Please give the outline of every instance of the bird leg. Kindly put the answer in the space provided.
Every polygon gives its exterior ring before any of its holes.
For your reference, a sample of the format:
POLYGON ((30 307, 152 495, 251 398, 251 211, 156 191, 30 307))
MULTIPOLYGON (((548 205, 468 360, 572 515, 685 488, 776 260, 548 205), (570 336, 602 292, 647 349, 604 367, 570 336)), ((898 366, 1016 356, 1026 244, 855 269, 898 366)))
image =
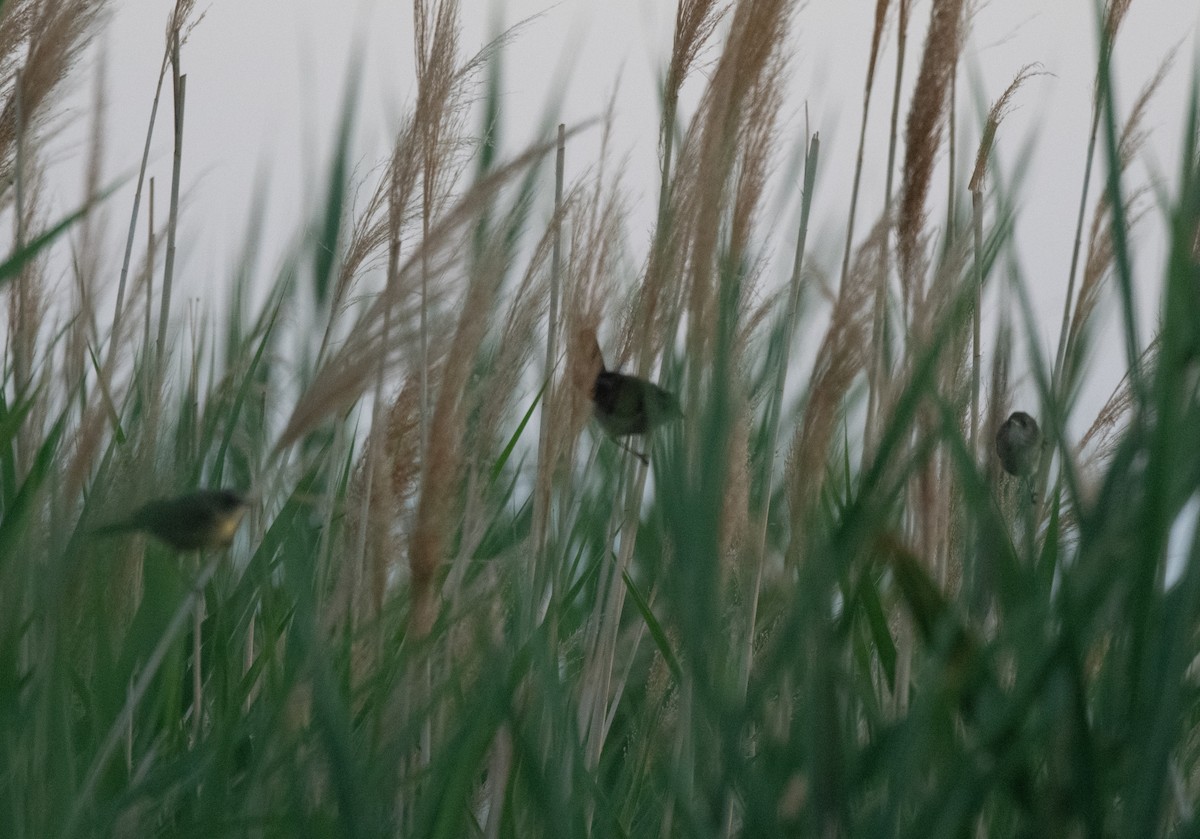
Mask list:
POLYGON ((635 450, 623 441, 615 437, 611 437, 614 443, 637 457, 644 465, 648 466, 649 462, 646 455, 635 450))

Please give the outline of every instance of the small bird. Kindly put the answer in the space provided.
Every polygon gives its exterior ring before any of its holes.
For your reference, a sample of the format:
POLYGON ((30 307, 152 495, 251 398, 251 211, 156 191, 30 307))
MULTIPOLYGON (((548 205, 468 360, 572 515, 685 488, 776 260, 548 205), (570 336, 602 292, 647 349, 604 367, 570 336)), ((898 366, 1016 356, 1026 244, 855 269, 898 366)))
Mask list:
POLYGON ((1038 467, 1042 448, 1042 436, 1036 420, 1026 412, 1016 411, 1000 427, 996 436, 996 452, 1004 470, 1015 477, 1029 478, 1038 467))
MULTIPOLYGON (((602 361, 591 392, 595 416, 606 431, 614 438, 647 433, 663 423, 683 417, 677 397, 657 385, 637 377, 606 370, 602 361)), ((644 462, 648 463, 647 457, 619 441, 617 442, 644 462)))
POLYGON ((93 533, 101 536, 136 531, 148 533, 175 550, 184 551, 224 548, 230 544, 247 507, 247 499, 234 490, 222 489, 200 491, 168 499, 158 499, 145 504, 128 518, 97 528, 93 533))

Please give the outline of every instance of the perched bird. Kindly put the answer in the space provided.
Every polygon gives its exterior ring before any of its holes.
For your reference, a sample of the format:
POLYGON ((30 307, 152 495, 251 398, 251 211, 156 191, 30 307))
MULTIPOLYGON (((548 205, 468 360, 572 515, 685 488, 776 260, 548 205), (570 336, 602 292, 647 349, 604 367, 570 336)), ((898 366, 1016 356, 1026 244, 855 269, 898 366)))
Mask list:
MULTIPOLYGON (((678 400, 674 395, 655 384, 637 377, 607 370, 601 361, 591 392, 594 413, 603 428, 614 438, 645 433, 666 422, 683 417, 678 400)), ((621 443, 623 447, 641 459, 643 463, 648 463, 646 456, 621 443)))
POLYGON ((230 544, 247 507, 247 501, 242 494, 228 489, 199 491, 169 499, 159 499, 147 503, 126 519, 103 526, 92 532, 96 535, 109 535, 133 531, 147 532, 175 550, 184 551, 223 548, 230 544))
POLYGON ((1042 448, 1042 436, 1036 420, 1026 412, 1016 411, 1000 427, 996 436, 996 452, 1005 471, 1016 477, 1030 478, 1038 466, 1042 448))

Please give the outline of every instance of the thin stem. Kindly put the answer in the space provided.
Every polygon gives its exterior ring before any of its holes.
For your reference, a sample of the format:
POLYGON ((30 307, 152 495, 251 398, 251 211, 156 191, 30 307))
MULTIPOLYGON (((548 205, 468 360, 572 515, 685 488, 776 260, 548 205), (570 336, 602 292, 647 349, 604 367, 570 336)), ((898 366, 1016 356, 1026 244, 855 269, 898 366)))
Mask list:
MULTIPOLYGON (((119 333, 128 277, 143 186, 145 179, 155 123, 170 52, 169 48, 164 54, 156 87, 139 169, 121 271, 119 276, 112 328, 113 339, 110 343, 106 368, 110 370, 114 358, 116 339, 119 333)), ((153 177, 150 181, 150 222, 152 231, 153 219, 153 177)), ((151 231, 150 248, 153 249, 153 235, 151 231)), ((148 333, 145 346, 149 346, 148 333)))
MULTIPOLYGON (((565 164, 565 125, 559 123, 555 173, 555 207, 553 223, 551 264, 550 269, 550 298, 547 319, 546 353, 544 368, 545 389, 541 402, 538 455, 537 486, 535 491, 533 520, 538 568, 544 570, 548 568, 545 556, 549 507, 553 476, 549 448, 551 417, 550 408, 555 402, 551 397, 555 390, 552 386, 552 376, 558 351, 557 341, 559 328, 559 302, 561 278, 561 252, 564 172, 565 164)), ((542 583, 539 579, 539 591, 542 583)))
POLYGON ((956 104, 957 62, 955 62, 951 70, 947 121, 948 125, 947 214, 944 241, 944 252, 949 252, 956 240, 955 220, 957 205, 957 190, 955 185, 957 142, 956 119, 956 104))
POLYGON ((891 218, 895 165, 898 143, 898 122, 900 110, 904 62, 906 51, 909 0, 901 0, 898 10, 896 70, 889 129, 889 141, 885 179, 885 221, 881 238, 880 278, 877 287, 873 318, 873 337, 874 349, 864 439, 862 465, 867 464, 874 454, 880 425, 883 402, 881 391, 885 385, 888 340, 887 297, 892 223, 891 218))
MULTIPOLYGON (((27 233, 26 226, 25 120, 23 91, 24 85, 24 72, 18 71, 15 78, 13 96, 16 127, 14 158, 15 203, 14 212, 14 253, 23 249, 27 233)), ((11 329, 22 321, 27 298, 28 274, 26 269, 22 268, 11 305, 10 322, 13 373, 15 393, 21 395, 27 392, 31 375, 30 351, 25 336, 27 330, 23 328, 11 329)), ((29 431, 23 423, 17 436, 17 450, 16 459, 19 472, 24 472, 29 446, 29 431)))
POLYGON ((192 653, 193 679, 192 740, 193 745, 199 742, 203 703, 202 654, 201 634, 205 610, 204 598, 200 596, 196 600, 193 612, 193 648, 192 653))
POLYGON ((870 100, 873 86, 868 83, 864 90, 862 112, 852 188, 846 238, 844 248, 840 279, 843 284, 848 273, 851 252, 853 247, 856 210, 858 201, 864 158, 865 141, 868 119, 870 100))
MULTIPOLYGON (((807 156, 801 206, 801 213, 790 281, 788 306, 785 315, 780 357, 775 372, 775 380, 767 413, 766 447, 767 455, 762 479, 764 494, 768 507, 774 467, 774 453, 777 441, 788 368, 787 359, 793 341, 798 319, 804 257, 813 194, 819 157, 819 132, 812 137, 807 156)), ((754 581, 750 592, 747 625, 746 647, 743 653, 738 685, 739 695, 743 695, 747 687, 752 660, 752 648, 763 572, 769 510, 763 509, 754 558, 754 581)))
POLYGON ((163 374, 173 281, 178 223, 178 216, 186 91, 186 76, 179 73, 179 40, 176 32, 172 52, 172 66, 175 114, 174 123, 174 145, 171 190, 168 219, 166 252, 156 351, 155 379, 156 391, 160 390, 163 374))
MULTIPOLYGON (((877 287, 874 340, 876 345, 875 362, 875 375, 876 387, 871 388, 868 413, 868 430, 864 447, 864 467, 873 457, 882 420, 883 402, 878 391, 886 386, 888 339, 887 292, 890 266, 893 198, 904 61, 906 54, 908 16, 910 0, 901 0, 898 10, 896 74, 890 123, 888 156, 885 180, 885 211, 888 215, 884 228, 881 245, 881 277, 877 287)), ((895 692, 892 698, 894 712, 901 713, 906 706, 913 651, 913 635, 908 621, 902 618, 897 631, 897 661, 895 673, 895 692)), ((903 317, 907 317, 907 300, 903 300, 903 317)))
POLYGON ((979 188, 971 191, 974 250, 975 298, 972 316, 972 381, 970 427, 971 451, 975 457, 979 457, 979 420, 981 377, 981 314, 983 271, 982 196, 979 188))
POLYGON ((1098 95, 1094 102, 1092 124, 1085 159, 1084 173, 1068 277, 1068 286, 1065 299, 1055 364, 1052 381, 1052 393, 1061 400, 1066 394, 1065 369, 1066 361, 1073 349, 1073 343, 1070 339, 1070 316, 1075 290, 1090 183, 1096 145, 1098 137, 1101 112, 1101 105, 1098 95))
POLYGON ((151 346, 152 301, 153 295, 154 261, 156 251, 154 222, 155 216, 155 179, 151 177, 149 183, 148 212, 147 219, 148 239, 145 270, 146 274, 146 282, 145 289, 146 293, 144 319, 143 341, 142 346, 148 350, 151 346))

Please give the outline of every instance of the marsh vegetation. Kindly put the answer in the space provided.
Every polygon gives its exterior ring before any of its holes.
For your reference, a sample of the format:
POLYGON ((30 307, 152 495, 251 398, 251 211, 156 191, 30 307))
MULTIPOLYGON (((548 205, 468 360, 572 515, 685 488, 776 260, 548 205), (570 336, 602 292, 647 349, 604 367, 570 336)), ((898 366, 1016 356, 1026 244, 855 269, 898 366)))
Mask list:
POLYGON ((628 203, 610 145, 572 181, 557 162, 583 132, 605 133, 606 120, 549 134, 522 152, 502 157, 484 129, 503 122, 494 74, 520 32, 472 54, 461 45, 458 2, 415 0, 415 98, 376 167, 349 159, 350 103, 316 204, 297 218, 298 244, 263 271, 253 223, 230 290, 201 314, 180 307, 175 252, 189 209, 178 200, 187 133, 187 32, 204 22, 181 0, 168 21, 153 129, 176 137, 172 178, 153 190, 144 159, 118 259, 100 258, 96 214, 115 211, 99 164, 88 166, 87 202, 62 220, 39 211, 39 187, 52 163, 38 153, 61 86, 101 21, 102 0, 0 1, 0 212, 13 232, 0 266, 7 317, 0 416, 0 836, 139 836, 1195 836, 1200 775, 1200 532, 1200 161, 1195 90, 1177 109, 1184 153, 1155 199, 1129 176, 1160 75, 1127 112, 1114 105, 1109 65, 1130 3, 1113 2, 1084 26, 1098 32, 1094 121, 1080 130, 1081 212, 1058 232, 1073 254, 1057 343, 1040 345, 1013 234, 1017 176, 993 170, 1005 114, 1034 70, 1019 68, 976 119, 956 84, 970 20, 964 0, 877 2, 874 31, 863 33, 863 137, 887 136, 888 178, 882 194, 860 193, 857 172, 823 172, 818 138, 782 132, 791 26, 803 24, 803 5, 783 0, 680 0, 652 138, 662 163, 648 247, 631 253, 628 203), (229 549, 181 554, 136 534, 97 540, 92 532, 153 498, 220 486, 249 492, 250 506, 229 549), (591 417, 599 347, 608 368, 656 382, 678 398, 684 415, 637 441, 649 464, 611 443, 591 417), (1100 300, 1115 301, 1128 372, 1081 439, 1072 439, 1100 300), (1157 331, 1142 335, 1130 253, 1146 224, 1167 230, 1157 331), (808 252, 808 219, 831 216, 813 190, 827 176, 852 190, 840 259, 817 265, 808 252), (1020 480, 1001 470, 994 435, 1014 409, 1035 415, 1047 445, 1020 480), (803 183, 776 213, 782 159, 803 153, 803 183), (1012 405, 1016 369, 1037 402, 1012 405))

